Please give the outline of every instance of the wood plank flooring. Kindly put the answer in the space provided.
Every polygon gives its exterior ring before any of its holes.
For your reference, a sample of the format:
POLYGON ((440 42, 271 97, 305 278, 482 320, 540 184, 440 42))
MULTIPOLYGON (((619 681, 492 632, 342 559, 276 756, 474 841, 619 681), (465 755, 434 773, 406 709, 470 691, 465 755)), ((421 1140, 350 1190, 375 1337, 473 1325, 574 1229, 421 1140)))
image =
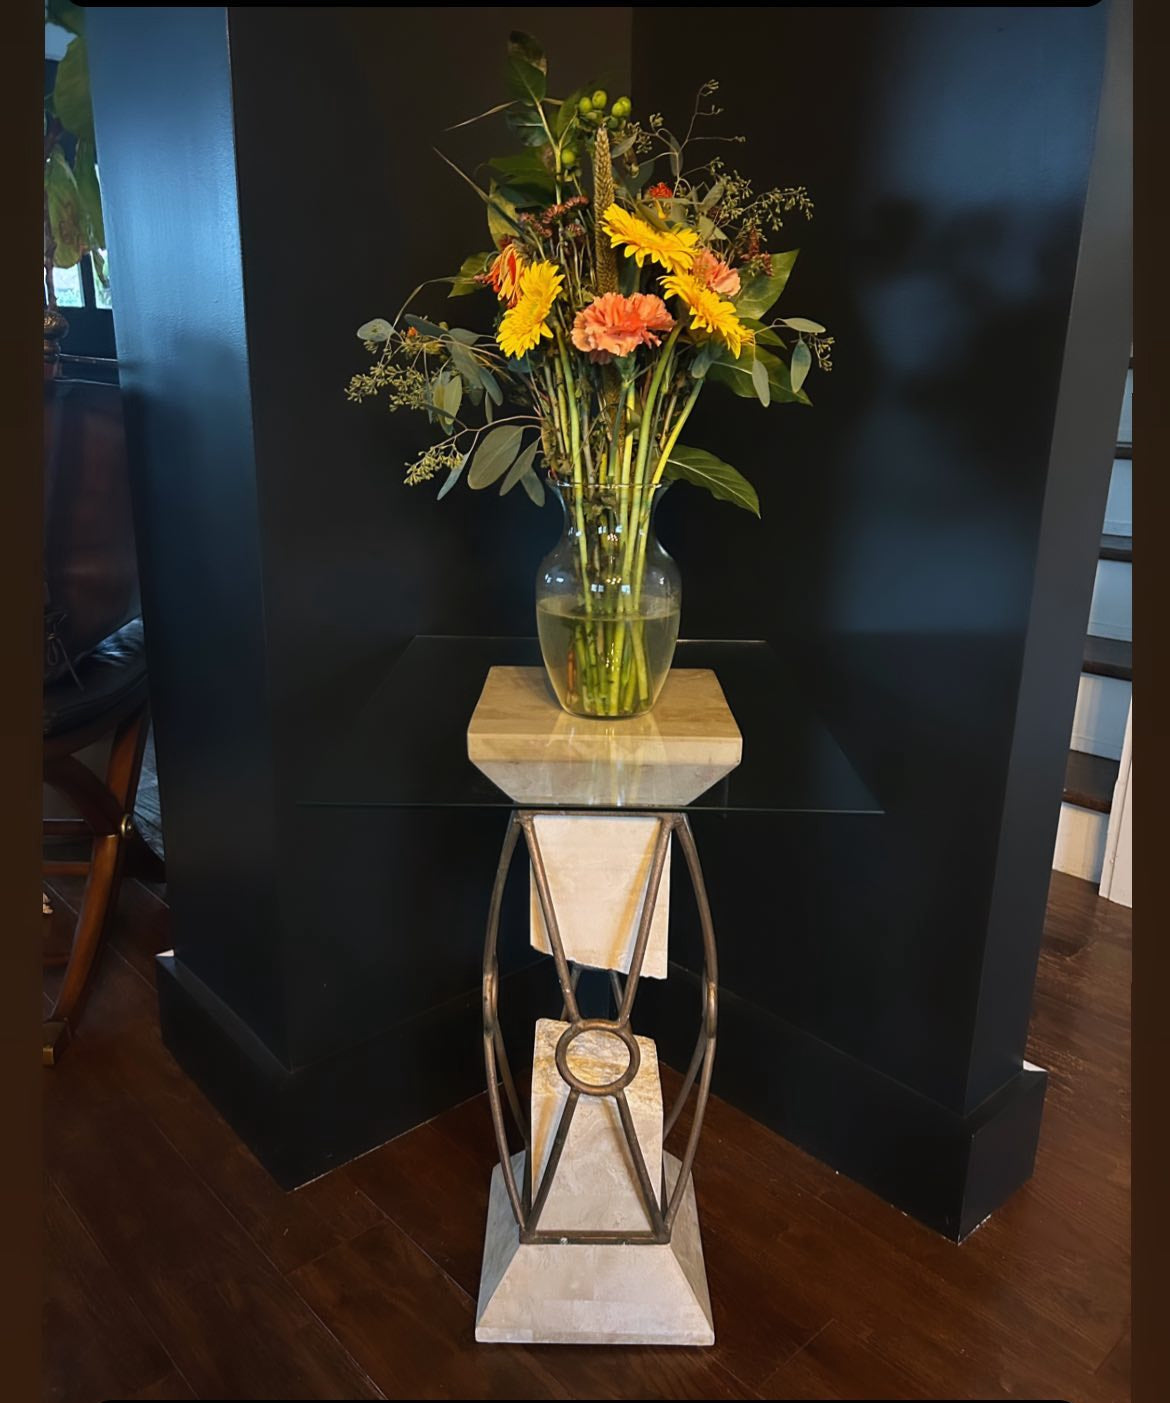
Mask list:
MULTIPOLYGON (((1129 911, 1099 900, 1090 884, 1054 873, 1029 1056, 1052 1073, 1035 1177, 961 1248, 946 1242, 724 1103, 713 1101, 695 1174, 718 1343, 710 1350, 476 1346, 473 1325, 493 1142, 485 1098, 478 1097, 291 1194, 282 1193, 164 1051, 156 1029, 152 953, 169 946, 167 909, 155 891, 128 883, 77 1041, 45 1078, 46 1402, 97 1403, 104 1399, 648 1398, 887 1399, 1065 1398, 1070 1403, 1124 1403, 1129 1397, 1129 911)), ((80 885, 63 878, 51 888, 59 925, 78 898, 80 885)))

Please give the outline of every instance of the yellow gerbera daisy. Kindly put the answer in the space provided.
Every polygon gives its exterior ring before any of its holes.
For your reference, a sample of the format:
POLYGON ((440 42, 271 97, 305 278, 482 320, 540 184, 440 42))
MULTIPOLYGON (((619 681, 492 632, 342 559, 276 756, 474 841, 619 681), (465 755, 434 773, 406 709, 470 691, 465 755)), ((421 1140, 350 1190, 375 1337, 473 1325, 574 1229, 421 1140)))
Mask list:
POLYGON ((515 305, 504 314, 497 332, 497 342, 506 355, 518 358, 538 345, 542 338, 551 338, 552 332, 547 323, 547 319, 554 303, 560 294, 564 275, 557 265, 548 261, 533 263, 525 268, 520 277, 515 305))
POLYGON ((669 294, 679 297, 691 313, 691 329, 708 332, 722 342, 731 352, 735 358, 739 358, 743 345, 752 343, 755 334, 740 322, 734 304, 721 298, 692 275, 684 273, 663 278, 663 286, 669 294))
POLYGON ((656 229, 646 221, 613 203, 606 210, 603 216, 603 226, 609 235, 614 249, 625 245, 625 256, 634 258, 640 268, 648 257, 671 273, 684 273, 691 269, 698 237, 695 231, 679 225, 667 230, 656 229))

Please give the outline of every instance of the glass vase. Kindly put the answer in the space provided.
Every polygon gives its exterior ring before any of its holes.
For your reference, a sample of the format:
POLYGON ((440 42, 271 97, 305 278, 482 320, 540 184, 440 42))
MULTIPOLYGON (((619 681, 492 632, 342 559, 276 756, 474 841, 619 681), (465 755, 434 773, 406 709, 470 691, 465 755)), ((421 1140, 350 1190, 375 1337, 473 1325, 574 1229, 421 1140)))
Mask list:
POLYGON ((671 666, 679 629, 681 586, 678 568, 656 538, 653 518, 666 485, 633 487, 551 484, 561 501, 564 517, 562 534, 553 550, 543 560, 537 573, 536 606, 539 638, 546 672, 562 707, 573 715, 601 719, 616 719, 640 715, 653 708, 671 666))

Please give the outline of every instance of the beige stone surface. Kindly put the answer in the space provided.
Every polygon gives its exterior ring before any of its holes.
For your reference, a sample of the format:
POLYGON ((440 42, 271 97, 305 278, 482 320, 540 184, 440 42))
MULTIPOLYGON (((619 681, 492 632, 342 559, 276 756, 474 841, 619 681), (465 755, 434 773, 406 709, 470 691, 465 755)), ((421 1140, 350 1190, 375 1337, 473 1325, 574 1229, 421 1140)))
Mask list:
MULTIPOLYGON (((538 1225, 541 1230, 648 1230, 652 1225, 644 1204, 614 1098, 580 1096, 562 1156, 538 1225)), ((555 1048, 568 1023, 541 1018, 536 1025, 531 1096, 532 1150, 536 1173, 531 1192, 534 1200, 569 1091, 555 1064, 555 1048)), ((653 1039, 637 1037, 641 1058, 639 1070, 625 1093, 651 1182, 658 1193, 661 1182, 663 1107, 657 1052, 653 1039)), ((588 1031, 573 1040, 569 1053, 569 1069, 587 1084, 602 1085, 619 1077, 629 1065, 628 1049, 619 1038, 601 1031, 588 1031)))
MULTIPOLYGON (((669 1244, 521 1244, 499 1165, 493 1169, 475 1335, 478 1342, 495 1342, 709 1346, 714 1343, 713 1319, 704 1263, 693 1183, 688 1182, 669 1244)), ((668 1191, 673 1191, 680 1166, 675 1156, 665 1155, 668 1191)), ((524 1173, 524 1152, 511 1158, 517 1178, 524 1173)))
MULTIPOLYGON (((586 815, 546 813, 534 818, 535 834, 540 847, 562 943, 570 960, 593 968, 629 971, 660 826, 658 819, 633 815, 586 815)), ((641 973, 654 978, 667 978, 670 871, 670 845, 666 856, 641 973)), ((552 951, 534 877, 530 875, 530 936, 533 947, 547 954, 552 951)))
POLYGON ((708 669, 671 669, 654 709, 645 716, 616 721, 572 717, 559 706, 541 668, 492 667, 468 727, 468 754, 473 763, 517 803, 619 807, 681 806, 691 802, 737 766, 742 759, 742 738, 714 672, 708 669))

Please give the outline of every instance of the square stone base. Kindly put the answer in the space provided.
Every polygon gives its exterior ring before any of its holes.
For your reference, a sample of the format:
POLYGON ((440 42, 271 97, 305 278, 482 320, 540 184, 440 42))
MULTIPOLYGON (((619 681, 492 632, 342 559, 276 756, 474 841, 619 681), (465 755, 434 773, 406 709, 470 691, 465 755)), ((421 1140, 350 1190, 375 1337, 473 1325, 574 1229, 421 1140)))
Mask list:
MULTIPOLYGON (((675 1345, 706 1346, 714 1343, 714 1335, 693 1184, 687 1185, 669 1244, 521 1244, 499 1164, 493 1170, 475 1336, 479 1342, 675 1345)), ((668 1192, 672 1192, 681 1166, 676 1157, 664 1154, 668 1192)), ((517 1182, 523 1182, 526 1169, 523 1151, 511 1158, 517 1182)))

